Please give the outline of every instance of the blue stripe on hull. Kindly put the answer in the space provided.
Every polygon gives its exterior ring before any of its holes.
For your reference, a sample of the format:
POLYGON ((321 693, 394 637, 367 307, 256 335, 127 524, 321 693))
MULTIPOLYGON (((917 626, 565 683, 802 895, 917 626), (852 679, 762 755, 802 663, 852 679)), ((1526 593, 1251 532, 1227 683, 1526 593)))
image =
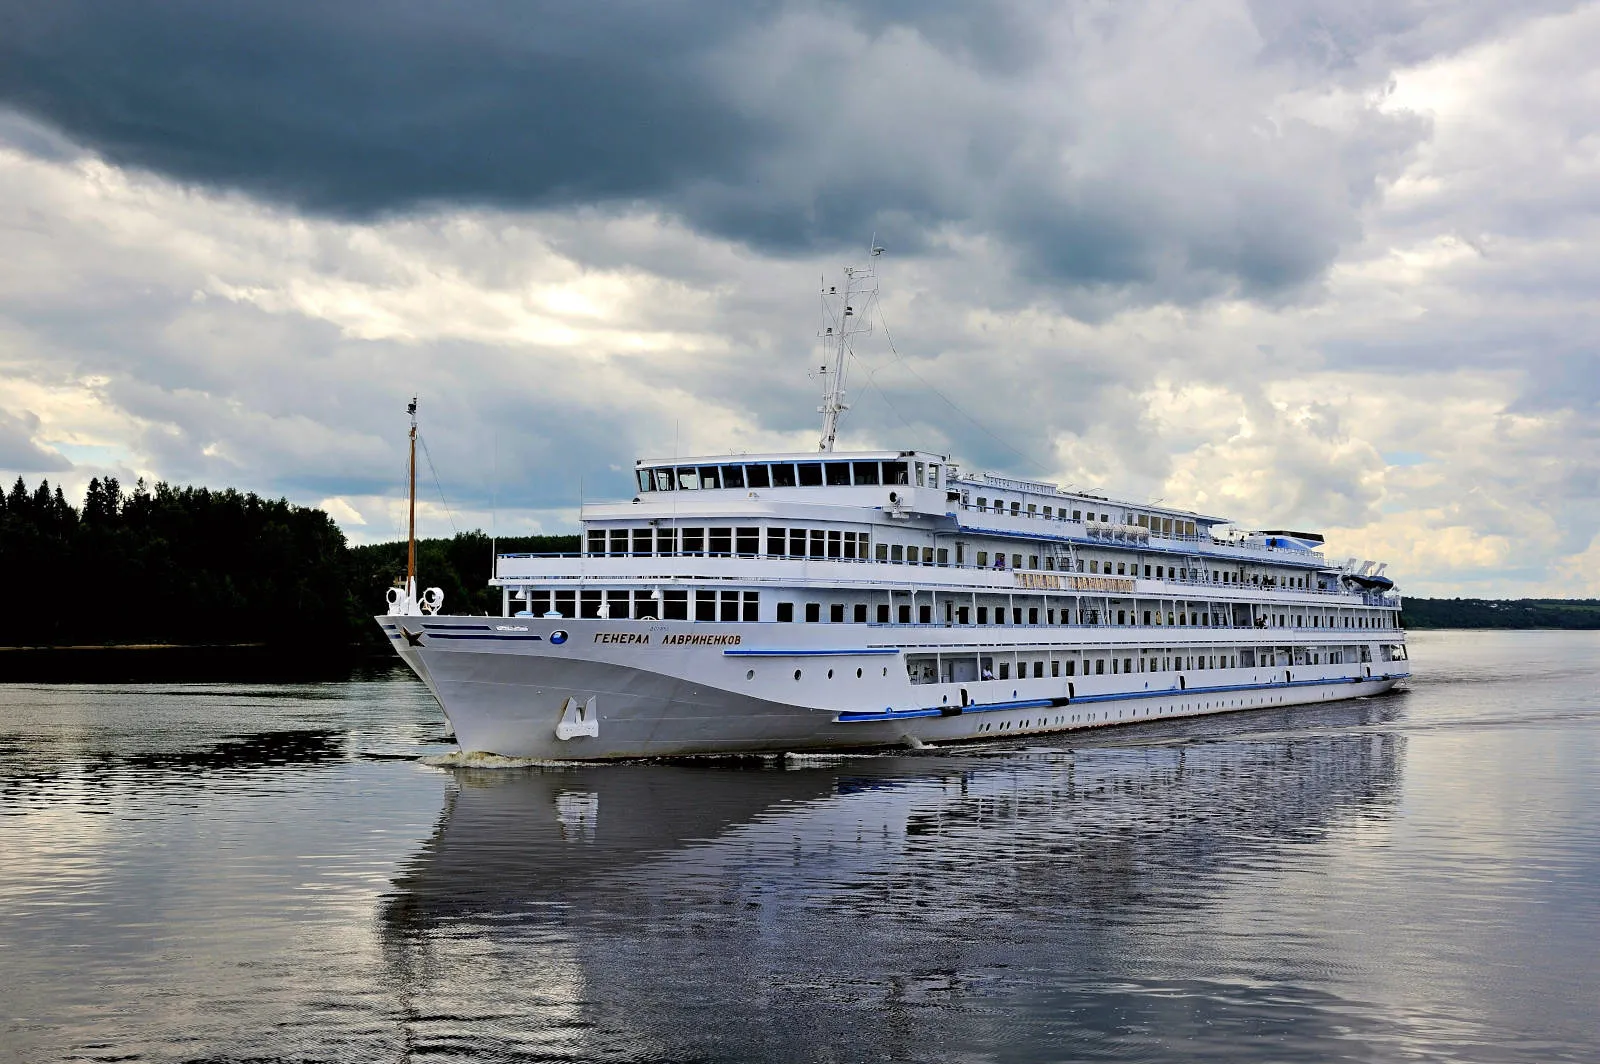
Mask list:
POLYGON ((725 656, 736 657, 792 657, 815 656, 841 656, 862 655, 866 656, 895 655, 901 653, 899 648, 818 649, 731 649, 722 651, 725 656))

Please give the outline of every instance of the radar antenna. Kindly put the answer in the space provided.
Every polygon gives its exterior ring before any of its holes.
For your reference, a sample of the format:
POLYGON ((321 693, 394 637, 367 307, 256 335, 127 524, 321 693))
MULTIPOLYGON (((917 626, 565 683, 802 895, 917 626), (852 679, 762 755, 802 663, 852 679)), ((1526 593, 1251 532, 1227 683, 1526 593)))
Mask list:
POLYGON ((875 261, 886 250, 877 244, 873 235, 867 266, 844 266, 844 289, 824 283, 821 294, 826 325, 819 337, 823 343, 823 362, 818 371, 823 381, 823 401, 817 412, 824 414, 819 446, 820 452, 832 452, 836 443, 840 414, 849 408, 844 387, 850 337, 872 332, 872 319, 869 311, 878 294, 875 261))

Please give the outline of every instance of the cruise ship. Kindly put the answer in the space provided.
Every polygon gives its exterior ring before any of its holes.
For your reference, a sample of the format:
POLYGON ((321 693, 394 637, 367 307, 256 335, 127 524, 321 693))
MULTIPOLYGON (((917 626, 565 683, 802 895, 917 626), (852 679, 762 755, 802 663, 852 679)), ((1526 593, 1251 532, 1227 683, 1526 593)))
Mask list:
POLYGON ((836 323, 825 331, 823 426, 818 451, 639 459, 625 498, 582 506, 582 551, 574 556, 500 554, 490 583, 502 591, 499 616, 447 615, 438 589, 418 590, 414 546, 415 402, 412 414, 413 515, 407 576, 378 620, 404 660, 436 696, 463 751, 559 760, 599 760, 927 745, 1019 736, 1370 696, 1388 691, 1410 675, 1396 584, 1373 561, 1330 564, 1316 532, 1241 528, 1224 517, 961 468, 949 456, 922 450, 835 451, 854 311, 873 294, 871 268, 846 271, 845 284, 823 293, 836 323))

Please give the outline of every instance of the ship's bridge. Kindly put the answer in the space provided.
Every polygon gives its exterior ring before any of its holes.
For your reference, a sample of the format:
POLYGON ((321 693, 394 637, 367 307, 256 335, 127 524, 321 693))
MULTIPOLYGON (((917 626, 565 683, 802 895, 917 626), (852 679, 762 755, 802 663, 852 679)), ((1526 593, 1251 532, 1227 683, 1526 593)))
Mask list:
POLYGON ((896 486, 938 488, 954 475, 946 456, 920 451, 867 451, 847 453, 808 452, 670 459, 641 459, 636 462, 636 487, 640 494, 680 491, 746 491, 763 489, 896 486))

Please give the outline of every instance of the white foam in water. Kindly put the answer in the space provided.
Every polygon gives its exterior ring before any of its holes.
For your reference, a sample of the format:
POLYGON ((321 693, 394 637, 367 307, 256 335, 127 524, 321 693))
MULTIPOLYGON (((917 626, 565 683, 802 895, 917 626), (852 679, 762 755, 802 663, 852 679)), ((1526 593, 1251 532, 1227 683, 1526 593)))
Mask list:
POLYGON ((484 751, 458 751, 445 754, 420 758, 420 763, 431 767, 485 769, 520 769, 525 768, 580 765, 584 762, 526 757, 509 757, 484 751))

